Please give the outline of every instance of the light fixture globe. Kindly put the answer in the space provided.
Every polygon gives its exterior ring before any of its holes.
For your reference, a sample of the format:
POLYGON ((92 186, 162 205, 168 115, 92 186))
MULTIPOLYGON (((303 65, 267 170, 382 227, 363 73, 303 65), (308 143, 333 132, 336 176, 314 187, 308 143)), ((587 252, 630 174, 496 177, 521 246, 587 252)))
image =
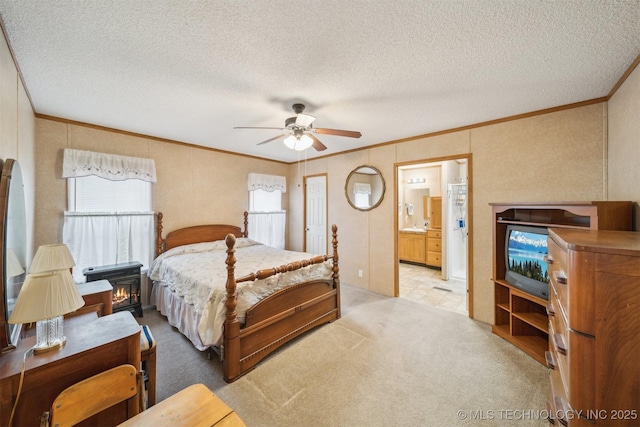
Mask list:
POLYGON ((312 138, 305 134, 299 135, 301 136, 291 135, 283 140, 284 144, 288 147, 286 148, 292 149, 298 151, 303 151, 309 148, 313 143, 312 138))
POLYGON ((298 143, 295 148, 296 150, 301 151, 308 149, 313 143, 313 142, 312 138, 305 134, 306 135, 302 135, 298 141, 298 143))

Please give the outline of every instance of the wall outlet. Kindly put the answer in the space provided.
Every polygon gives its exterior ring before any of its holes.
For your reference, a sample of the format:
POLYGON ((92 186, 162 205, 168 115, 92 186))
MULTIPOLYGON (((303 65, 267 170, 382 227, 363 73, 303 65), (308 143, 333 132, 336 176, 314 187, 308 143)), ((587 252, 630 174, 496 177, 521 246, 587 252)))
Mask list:
POLYGON ((363 277, 363 270, 358 270, 358 277, 363 277))

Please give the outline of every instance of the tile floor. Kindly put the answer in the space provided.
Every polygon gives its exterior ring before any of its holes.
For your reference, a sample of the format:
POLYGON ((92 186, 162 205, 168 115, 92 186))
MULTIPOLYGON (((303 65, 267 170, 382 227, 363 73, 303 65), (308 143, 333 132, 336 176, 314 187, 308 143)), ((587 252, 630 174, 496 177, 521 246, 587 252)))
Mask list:
POLYGON ((465 315, 468 315, 467 309, 466 292, 466 285, 465 281, 453 279, 447 281, 441 280, 441 271, 417 265, 403 263, 399 263, 399 277, 400 297, 423 303, 428 304, 465 315))

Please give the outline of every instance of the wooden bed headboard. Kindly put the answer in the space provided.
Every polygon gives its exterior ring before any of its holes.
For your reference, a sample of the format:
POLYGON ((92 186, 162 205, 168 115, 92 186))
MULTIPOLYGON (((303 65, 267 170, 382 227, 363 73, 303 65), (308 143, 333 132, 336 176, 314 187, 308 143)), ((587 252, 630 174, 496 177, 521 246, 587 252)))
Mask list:
POLYGON ((239 227, 231 225, 221 224, 213 224, 192 226, 175 230, 171 232, 163 239, 162 234, 163 225, 162 224, 163 214, 159 212, 157 215, 156 232, 156 257, 165 251, 178 246, 220 240, 224 240, 228 234, 232 234, 237 237, 248 237, 248 212, 244 212, 244 231, 239 227))

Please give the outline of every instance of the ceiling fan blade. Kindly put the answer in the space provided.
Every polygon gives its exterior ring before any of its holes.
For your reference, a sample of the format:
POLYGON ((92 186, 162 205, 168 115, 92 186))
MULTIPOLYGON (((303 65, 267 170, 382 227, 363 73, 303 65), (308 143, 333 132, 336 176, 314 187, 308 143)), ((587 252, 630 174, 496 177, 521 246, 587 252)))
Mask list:
POLYGON ((307 114, 299 113, 300 114, 297 114, 295 125, 303 127, 307 127, 311 125, 315 119, 315 117, 307 114))
POLYGON ((272 141, 283 137, 284 136, 286 135, 282 134, 277 136, 261 142, 256 145, 260 145, 265 144, 272 141))
POLYGON ((355 138, 359 138, 363 135, 359 132, 355 131, 341 130, 333 129, 319 128, 315 128, 314 131, 319 134, 333 135, 340 136, 355 138))
POLYGON ((232 129, 264 129, 279 130, 283 130, 286 128, 278 127, 235 127, 232 129))
POLYGON ((317 150, 318 151, 323 151, 327 149, 327 147, 318 139, 312 134, 307 134, 312 138, 313 142, 313 145, 312 143, 313 148, 317 150))

